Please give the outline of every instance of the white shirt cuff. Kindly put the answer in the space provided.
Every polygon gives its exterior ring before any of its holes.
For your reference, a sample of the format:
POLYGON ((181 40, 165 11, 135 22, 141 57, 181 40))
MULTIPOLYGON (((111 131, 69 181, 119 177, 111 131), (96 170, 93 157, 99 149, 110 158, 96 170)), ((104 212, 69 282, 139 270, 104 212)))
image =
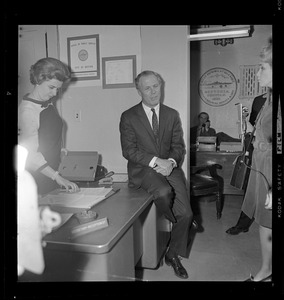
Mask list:
POLYGON ((176 161, 172 158, 167 159, 171 161, 174 163, 173 167, 177 167, 177 165, 176 161))
POLYGON ((157 158, 155 155, 150 162, 149 165, 151 168, 154 168, 155 164, 155 162, 157 158))

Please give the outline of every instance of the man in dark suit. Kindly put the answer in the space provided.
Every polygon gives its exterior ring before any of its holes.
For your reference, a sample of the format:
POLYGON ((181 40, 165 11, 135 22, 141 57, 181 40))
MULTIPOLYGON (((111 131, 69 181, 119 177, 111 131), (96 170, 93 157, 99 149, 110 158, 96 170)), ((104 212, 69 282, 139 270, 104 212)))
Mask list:
POLYGON ((176 275, 183 279, 189 278, 187 272, 180 262, 180 256, 187 257, 187 252, 188 238, 193 216, 187 191, 185 178, 181 166, 184 157, 185 151, 181 122, 177 111, 161 103, 163 81, 160 75, 152 71, 144 71, 135 78, 136 88, 143 101, 122 113, 120 123, 121 143, 123 156, 128 160, 127 169, 128 167, 129 187, 142 188, 152 195, 156 206, 172 224, 171 237, 168 250, 165 256, 165 263, 173 267, 176 275))
MULTIPOLYGON (((226 234, 227 233, 231 235, 236 235, 242 232, 248 232, 250 227, 254 220, 255 219, 250 219, 242 210, 240 216, 236 225, 226 230, 226 234)), ((264 94, 259 96, 255 97, 252 105, 251 112, 249 119, 249 123, 253 126, 254 126, 257 116, 259 112, 264 104, 266 100, 266 94, 264 94)), ((249 162, 251 162, 252 155, 253 149, 253 145, 251 144, 248 149, 248 154, 249 162)), ((250 140, 250 133, 247 133, 245 139, 244 144, 245 142, 245 146, 247 149, 247 145, 249 138, 250 140)), ((250 170, 247 171, 250 172, 250 170)), ((248 181, 248 176, 247 179, 248 181)), ((246 186, 245 189, 246 191, 246 186)))

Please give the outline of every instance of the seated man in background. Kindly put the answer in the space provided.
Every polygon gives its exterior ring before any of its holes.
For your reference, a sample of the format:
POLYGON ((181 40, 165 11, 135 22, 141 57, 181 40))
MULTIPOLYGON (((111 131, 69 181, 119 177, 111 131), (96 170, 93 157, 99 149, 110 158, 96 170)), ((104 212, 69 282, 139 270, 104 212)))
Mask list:
POLYGON ((234 138, 227 134, 223 132, 220 132, 216 133, 215 129, 211 128, 210 127, 210 122, 208 113, 204 112, 202 112, 198 115, 199 125, 190 128, 190 143, 193 147, 196 143, 197 138, 200 136, 216 136, 217 138, 217 146, 219 146, 221 142, 241 142, 241 139, 237 138, 234 138))
POLYGON ((204 112, 202 112, 198 115, 199 125, 195 126, 190 128, 190 144, 192 145, 196 144, 197 137, 202 136, 216 136, 216 132, 215 129, 211 128, 210 127, 210 122, 208 113, 204 112))

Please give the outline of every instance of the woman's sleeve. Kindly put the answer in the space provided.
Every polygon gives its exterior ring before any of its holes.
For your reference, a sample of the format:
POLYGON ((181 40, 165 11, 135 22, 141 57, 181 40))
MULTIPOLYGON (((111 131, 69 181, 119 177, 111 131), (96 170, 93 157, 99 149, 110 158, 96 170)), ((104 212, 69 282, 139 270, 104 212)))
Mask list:
POLYGON ((41 152, 38 151, 39 144, 38 143, 39 116, 39 113, 30 108, 23 108, 19 113, 19 123, 18 121, 19 128, 19 132, 18 143, 25 147, 28 151, 28 155, 26 163, 26 168, 29 170, 35 171, 47 163, 43 156, 41 152))

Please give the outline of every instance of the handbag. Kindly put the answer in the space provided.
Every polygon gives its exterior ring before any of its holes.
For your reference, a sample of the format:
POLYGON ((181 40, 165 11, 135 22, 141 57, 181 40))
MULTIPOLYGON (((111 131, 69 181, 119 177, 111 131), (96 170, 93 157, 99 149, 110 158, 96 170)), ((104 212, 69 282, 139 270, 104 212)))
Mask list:
POLYGON ((253 133, 249 134, 245 135, 244 145, 244 149, 242 153, 243 154, 238 155, 233 163, 234 167, 233 172, 231 178, 230 185, 231 185, 236 188, 241 190, 245 190, 248 182, 248 179, 250 171, 251 160, 253 148, 252 143, 253 137, 253 133))
POLYGON ((256 119, 253 130, 250 134, 248 132, 245 136, 244 147, 244 149, 241 155, 237 156, 234 162, 233 161, 234 167, 233 172, 231 177, 230 184, 231 185, 236 188, 242 190, 246 190, 247 185, 250 171, 251 164, 251 160, 253 149, 252 143, 254 135, 254 133, 256 129, 256 124, 259 118, 264 105, 263 105, 260 110, 256 119))
POLYGON ((248 180, 250 171, 248 165, 250 165, 250 158, 244 154, 246 154, 245 152, 235 158, 233 172, 231 178, 230 185, 231 185, 236 188, 241 190, 245 190, 247 185, 248 180))

